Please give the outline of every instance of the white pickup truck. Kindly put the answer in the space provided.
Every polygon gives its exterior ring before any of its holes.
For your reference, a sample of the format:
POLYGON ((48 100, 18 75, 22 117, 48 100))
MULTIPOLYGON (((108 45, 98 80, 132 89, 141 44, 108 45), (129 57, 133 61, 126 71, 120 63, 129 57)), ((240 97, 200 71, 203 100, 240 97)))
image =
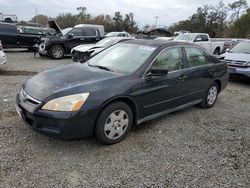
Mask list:
POLYGON ((17 16, 16 15, 6 14, 0 13, 0 20, 1 22, 5 22, 10 23, 17 22, 17 16))
POLYGON ((198 43, 196 44, 200 45, 210 52, 212 54, 217 54, 217 55, 221 54, 224 48, 224 42, 222 42, 212 41, 208 34, 204 33, 184 33, 179 35, 173 40, 181 41, 185 41, 193 43, 198 43))

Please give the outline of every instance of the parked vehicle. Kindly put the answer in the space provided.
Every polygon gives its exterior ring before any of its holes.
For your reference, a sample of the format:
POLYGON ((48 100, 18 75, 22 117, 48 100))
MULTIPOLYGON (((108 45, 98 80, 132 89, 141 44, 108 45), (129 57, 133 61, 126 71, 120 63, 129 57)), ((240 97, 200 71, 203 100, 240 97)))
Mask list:
POLYGON ((19 33, 19 32, 16 25, 12 24, 4 23, 0 23, 0 39, 2 42, 3 48, 28 48, 29 50, 33 50, 36 43, 38 43, 39 40, 40 42, 40 35, 29 34, 23 33, 19 33))
POLYGON ((106 34, 105 37, 130 37, 130 34, 124 31, 122 32, 111 32, 106 34))
POLYGON ((84 44, 88 44, 95 43, 102 39, 103 37, 100 32, 100 28, 95 25, 92 27, 86 27, 86 25, 78 25, 73 28, 68 28, 63 31, 62 31, 55 21, 50 21, 49 24, 51 28, 55 29, 58 33, 58 35, 54 36, 52 36, 42 37, 42 42, 39 47, 39 54, 42 56, 48 56, 55 59, 60 59, 64 57, 66 55, 71 53, 72 48, 79 45, 84 44))
POLYGON ((0 22, 5 22, 10 23, 17 22, 17 16, 16 15, 6 14, 0 13, 0 22))
POLYGON ((24 83, 16 97, 17 107, 17 111, 28 125, 34 130, 43 134, 65 139, 72 138, 78 138, 95 135, 96 139, 103 144, 113 144, 118 142, 125 138, 133 124, 139 124, 171 112, 193 105, 199 104, 204 108, 210 108, 215 104, 218 94, 227 86, 228 80, 228 71, 227 64, 219 60, 205 51, 197 45, 180 42, 173 42, 146 40, 129 40, 115 45, 101 52, 89 60, 88 63, 80 64, 73 64, 42 72, 29 79, 24 83))
POLYGON ((71 52, 72 60, 76 62, 79 62, 83 63, 87 61, 91 56, 93 56, 106 48, 110 47, 111 46, 120 42, 128 40, 132 40, 134 38, 120 37, 109 37, 102 40, 95 44, 90 44, 80 45, 73 48, 71 52))
POLYGON ((250 40, 246 41, 243 41, 237 44, 223 55, 223 57, 225 61, 228 65, 229 69, 229 73, 232 74, 244 75, 245 76, 250 77, 250 40))
POLYGON ((2 65, 6 63, 7 63, 6 56, 7 55, 3 52, 3 48, 0 40, 0 65, 2 65))
POLYGON ((184 33, 179 35, 173 40, 180 41, 185 41, 193 43, 197 43, 199 45, 203 47, 207 50, 212 54, 216 54, 218 55, 222 53, 224 46, 224 42, 216 42, 211 39, 208 34, 204 33, 184 33))
POLYGON ((54 29, 48 28, 35 27, 27 26, 17 26, 17 27, 19 31, 19 33, 31 34, 44 36, 49 35, 56 35, 56 31, 54 29))

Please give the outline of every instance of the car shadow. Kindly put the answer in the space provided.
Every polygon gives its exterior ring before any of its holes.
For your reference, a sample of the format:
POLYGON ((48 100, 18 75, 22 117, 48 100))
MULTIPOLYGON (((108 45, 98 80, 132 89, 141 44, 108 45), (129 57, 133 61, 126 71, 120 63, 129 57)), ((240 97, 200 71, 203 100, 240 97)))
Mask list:
POLYGON ((238 83, 244 85, 250 85, 250 77, 243 76, 239 75, 230 75, 229 81, 234 83, 238 83))

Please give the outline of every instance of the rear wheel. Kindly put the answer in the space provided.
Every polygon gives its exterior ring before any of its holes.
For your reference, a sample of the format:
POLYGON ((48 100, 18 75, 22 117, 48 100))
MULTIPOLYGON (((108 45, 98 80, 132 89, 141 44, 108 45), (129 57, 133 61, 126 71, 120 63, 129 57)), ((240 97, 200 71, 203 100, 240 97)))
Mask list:
POLYGON ((64 52, 65 54, 64 48, 60 45, 53 45, 50 50, 50 57, 54 58, 55 59, 60 59, 64 57, 64 52))
POLYGON ((211 108, 215 103, 217 99, 219 92, 218 86, 217 83, 214 82, 208 89, 205 95, 203 100, 200 105, 203 108, 211 108))
POLYGON ((12 20, 10 18, 6 18, 5 21, 7 23, 12 23, 12 20))
POLYGON ((216 48, 213 54, 218 55, 220 55, 220 49, 218 48, 216 48))
POLYGON ((122 102, 116 102, 109 105, 103 110, 98 118, 95 131, 96 140, 103 144, 108 144, 108 145, 117 143, 124 139, 127 135, 132 125, 133 119, 133 115, 131 110, 129 106, 126 104, 122 102))

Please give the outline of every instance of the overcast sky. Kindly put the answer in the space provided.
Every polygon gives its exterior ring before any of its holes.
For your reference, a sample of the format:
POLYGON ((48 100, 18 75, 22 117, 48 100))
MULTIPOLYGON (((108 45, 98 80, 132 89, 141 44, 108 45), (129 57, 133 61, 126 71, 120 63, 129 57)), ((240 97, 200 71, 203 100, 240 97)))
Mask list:
MULTIPOLYGON (((38 14, 45 14, 51 17, 54 17, 60 13, 77 13, 76 7, 83 6, 87 7, 89 13, 95 16, 102 13, 105 14, 109 14, 113 15, 115 11, 119 11, 124 14, 130 12, 135 12, 135 20, 139 23, 140 27, 144 26, 146 24, 155 24, 155 16, 159 16, 158 25, 167 26, 171 24, 180 20, 187 19, 198 7, 208 3, 209 4, 214 5, 218 4, 219 0, 151 0, 0 0, 0 12, 15 14, 17 14, 19 20, 29 20, 35 15, 35 11, 37 8, 38 14)), ((224 3, 227 4, 237 0, 224 0, 224 3)), ((250 0, 247 0, 247 1, 250 6, 250 0)))

